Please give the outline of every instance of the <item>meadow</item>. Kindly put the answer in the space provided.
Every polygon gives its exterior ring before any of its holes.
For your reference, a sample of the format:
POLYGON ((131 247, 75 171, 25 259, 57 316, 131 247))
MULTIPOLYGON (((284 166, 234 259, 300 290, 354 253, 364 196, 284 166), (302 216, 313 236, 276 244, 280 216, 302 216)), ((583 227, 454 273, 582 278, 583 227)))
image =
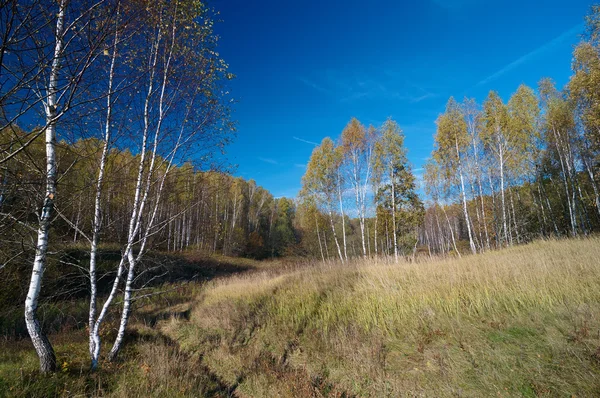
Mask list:
POLYGON ((85 328, 57 331, 50 336, 56 347, 62 371, 49 376, 38 375, 35 355, 28 340, 6 337, 0 346, 0 396, 237 396, 241 397, 358 396, 457 396, 468 397, 493 396, 567 396, 588 397, 600 395, 600 237, 578 239, 538 241, 526 245, 460 258, 417 257, 416 261, 402 260, 398 265, 390 258, 356 260, 350 264, 297 261, 254 262, 246 259, 244 269, 204 281, 160 286, 167 293, 147 298, 137 309, 122 362, 104 365, 96 374, 87 371, 85 328))

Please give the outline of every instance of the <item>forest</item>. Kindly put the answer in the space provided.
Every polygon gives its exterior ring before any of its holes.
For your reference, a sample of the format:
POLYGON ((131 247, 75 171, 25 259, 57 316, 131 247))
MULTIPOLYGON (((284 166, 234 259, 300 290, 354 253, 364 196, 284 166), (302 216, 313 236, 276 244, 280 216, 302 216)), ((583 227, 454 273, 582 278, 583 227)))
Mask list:
MULTIPOLYGON (((301 333, 311 328, 323 330, 302 317, 312 310, 325 325, 334 324, 315 297, 328 297, 322 284, 362 291, 364 280, 391 281, 402 278, 392 275, 376 277, 358 266, 398 266, 398 272, 423 272, 419 284, 441 283, 438 268, 428 265, 417 271, 410 267, 430 261, 464 265, 469 271, 478 255, 518 255, 523 246, 543 258, 542 243, 567 238, 593 252, 600 223, 600 6, 592 6, 579 44, 573 50, 571 76, 566 87, 559 87, 549 78, 541 78, 537 87, 518 86, 507 100, 492 90, 481 104, 472 98, 448 99, 444 112, 437 116, 434 146, 420 174, 409 161, 402 122, 388 118, 381 126, 364 125, 356 117, 314 146, 296 198, 277 197, 251 179, 240 178, 227 156, 227 146, 236 139, 235 93, 230 93, 229 83, 235 77, 219 53, 218 12, 202 1, 38 0, 0 0, 0 281, 0 334, 8 344, 25 341, 35 352, 40 374, 69 373, 53 345, 60 333, 82 333, 85 366, 95 372, 129 359, 128 336, 151 299, 183 291, 173 306, 199 294, 207 307, 196 306, 196 326, 224 311, 214 338, 251 342, 254 326, 223 332, 240 320, 266 313, 301 333), (282 290, 266 290, 264 301, 248 301, 236 311, 229 307, 242 300, 222 281, 199 293, 205 281, 252 269, 250 282, 239 291, 267 289, 286 271, 297 281, 282 290), (298 269, 324 268, 301 277, 298 269), (66 319, 75 319, 65 332, 66 319)), ((310 382, 322 392, 351 391, 357 396, 380 395, 381 389, 364 391, 342 378, 327 385, 326 375, 310 382)), ((358 342, 375 329, 386 335, 389 326, 374 315, 365 315, 356 327, 344 324, 358 342)), ((505 308, 518 314, 524 301, 551 311, 548 302, 563 299, 550 293, 544 297, 524 297, 520 303, 499 300, 505 308)), ((299 342, 283 348, 266 336, 262 343, 282 350, 278 372, 291 379, 287 356, 299 342)), ((428 342, 416 342, 421 355, 427 344, 446 333, 427 325, 428 342)), ((212 349, 204 353, 226 380, 229 374, 212 349)), ((163 333, 182 344, 192 338, 174 330, 177 319, 163 333)), ((245 380, 232 378, 219 392, 227 395, 245 380)), ((343 308, 335 320, 343 323, 352 306, 342 297, 343 308)), ((377 291, 383 306, 364 311, 385 311, 389 291, 377 291)), ((5 370, 0 364, 0 395, 8 393, 5 370)), ((264 330, 274 336, 290 332, 267 323, 264 330)), ((541 277, 527 281, 526 289, 540 289, 541 277)), ((481 314, 492 308, 477 300, 474 313, 481 314)), ((452 310, 431 298, 437 313, 452 310)), ((213 344, 208 335, 197 336, 197 344, 213 344)), ((596 303, 596 296, 581 294, 582 303, 596 303)), ((583 282, 565 273, 576 291, 583 282)), ((251 396, 266 396, 254 386, 245 392, 251 396)), ((583 272, 596 282, 594 264, 583 272)), ((90 391, 89 379, 84 394, 103 395, 101 390, 90 391)), ((283 396, 303 396, 305 392, 287 391, 283 396)), ((403 322, 386 313, 394 326, 403 322)), ((358 293, 357 303, 371 303, 358 293)), ((466 296, 486 300, 468 290, 466 296)), ((510 273, 498 267, 502 279, 510 273)), ((337 344, 329 334, 325 344, 337 344)), ((254 358, 253 367, 265 359, 254 358)))

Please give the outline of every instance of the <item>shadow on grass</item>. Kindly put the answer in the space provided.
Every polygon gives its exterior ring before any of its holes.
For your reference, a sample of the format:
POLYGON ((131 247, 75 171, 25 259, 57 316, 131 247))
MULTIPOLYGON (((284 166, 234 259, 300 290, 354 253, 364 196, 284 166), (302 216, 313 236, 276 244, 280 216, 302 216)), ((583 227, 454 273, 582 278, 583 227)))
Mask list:
MULTIPOLYGON (((89 265, 89 252, 76 248, 64 250, 50 261, 44 276, 44 285, 38 313, 43 329, 49 334, 84 328, 87 323, 89 288, 86 269, 89 265)), ((161 286, 166 286, 164 290, 177 290, 172 286, 186 282, 202 283, 213 279, 252 271, 256 269, 251 262, 243 259, 209 257, 197 254, 176 254, 148 253, 137 266, 136 288, 144 288, 139 295, 160 290, 161 286)), ((22 308, 27 290, 29 264, 11 270, 11 279, 0 292, 0 338, 5 340, 26 338, 28 334, 24 321, 22 308)), ((119 250, 99 250, 97 287, 100 299, 110 291, 121 256, 119 250)), ((180 290, 165 295, 172 303, 188 299, 177 295, 186 293, 180 290)))
MULTIPOLYGON (((49 377, 38 373, 35 355, 22 320, 21 303, 14 303, 15 310, 9 323, 1 317, 6 314, 5 309, 0 309, 0 326, 12 327, 11 333, 0 339, 0 347, 3 351, 0 360, 0 396, 63 396, 67 390, 69 394, 89 396, 148 396, 158 394, 162 396, 192 396, 231 397, 236 387, 226 384, 203 363, 201 355, 186 353, 180 350, 178 344, 155 327, 158 322, 173 318, 190 319, 191 302, 203 282, 217 278, 253 271, 256 267, 243 260, 228 259, 158 254, 153 254, 146 258, 139 268, 140 272, 137 284, 149 289, 137 293, 143 296, 148 291, 151 296, 135 302, 137 308, 133 313, 127 333, 123 351, 116 363, 109 363, 103 358, 101 369, 93 374, 89 369, 85 328, 88 302, 86 294, 71 296, 69 300, 58 300, 61 296, 59 274, 52 275, 45 292, 53 298, 41 306, 39 312, 44 326, 55 346, 60 370, 49 377), (163 385, 176 384, 176 391, 162 390, 163 385), (76 323, 64 323, 68 319, 77 319, 76 323)), ((114 267, 120 258, 119 252, 101 252, 102 269, 106 270, 114 267)), ((108 333, 104 338, 105 344, 111 344, 114 338, 114 324, 106 325, 108 333)), ((110 276, 102 278, 101 289, 106 293, 110 276)), ((112 314, 112 323, 119 318, 112 314)), ((75 256, 74 252, 70 253, 71 262, 75 256)), ((115 313, 120 308, 116 302, 115 313)))

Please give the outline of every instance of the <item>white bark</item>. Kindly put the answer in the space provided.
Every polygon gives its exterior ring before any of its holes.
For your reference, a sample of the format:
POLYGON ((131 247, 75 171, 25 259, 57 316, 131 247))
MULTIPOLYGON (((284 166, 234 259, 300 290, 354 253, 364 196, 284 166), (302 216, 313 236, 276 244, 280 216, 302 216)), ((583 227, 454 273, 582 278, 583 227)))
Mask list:
POLYGON ((344 263, 344 258, 339 244, 335 227, 333 219, 333 214, 330 208, 329 213, 330 223, 334 237, 335 244, 336 244, 339 256, 341 263, 344 263))
MULTIPOLYGON (((89 327, 89 349, 91 361, 91 369, 95 370, 98 365, 101 341, 99 333, 99 329, 100 325, 96 326, 97 296, 97 283, 96 270, 98 245, 102 219, 102 191, 107 160, 110 146, 112 130, 111 130, 114 73, 117 55, 117 46, 119 39, 118 26, 115 31, 114 44, 112 50, 111 61, 108 78, 107 103, 105 126, 103 145, 96 184, 96 188, 94 208, 94 215, 92 227, 92 240, 90 246, 90 260, 89 267, 90 289, 90 301, 88 325, 89 327)), ((119 15, 117 11, 117 24, 119 15)))
POLYGON ((397 233, 396 212, 395 183, 393 169, 394 171, 393 165, 390 161, 389 170, 390 168, 391 188, 391 196, 392 218, 392 230, 394 249, 394 257, 396 264, 399 261, 398 256, 397 233))
POLYGON ((325 259, 323 251, 323 248, 320 235, 318 223, 318 219, 316 213, 315 216, 315 221, 317 236, 319 244, 321 256, 322 256, 323 263, 325 263, 325 259))
POLYGON ((461 193, 463 205, 463 210, 466 222, 469 240, 471 250, 473 254, 476 254, 476 248, 473 239, 471 228, 470 220, 467 207, 466 196, 464 182, 462 167, 460 155, 458 144, 458 140, 455 138, 455 143, 456 151, 458 162, 458 169, 460 178, 461 186, 461 193))
POLYGON ((111 290, 104 304, 91 333, 94 346, 94 350, 92 354, 92 358, 98 358, 100 351, 99 328, 103 321, 113 300, 116 296, 119 283, 125 267, 125 261, 131 257, 131 253, 140 225, 140 218, 138 215, 142 210, 141 202, 142 200, 142 189, 144 178, 144 166, 146 162, 148 136, 150 125, 150 102, 153 90, 154 76, 158 55, 158 44, 160 41, 161 35, 160 30, 157 35, 157 41, 151 50, 150 59, 150 76, 148 89, 144 103, 143 117, 144 121, 140 158, 136 180, 136 184, 132 212, 129 222, 127 243, 123 252, 111 290))
POLYGON ((61 60, 63 55, 64 23, 67 0, 61 0, 56 22, 54 53, 50 73, 47 96, 44 106, 47 126, 45 132, 46 154, 46 189, 44 201, 39 221, 36 250, 32 273, 25 305, 25 320, 28 331, 39 358, 41 371, 46 372, 54 371, 56 367, 56 360, 53 348, 46 336, 41 329, 37 316, 37 309, 43 274, 46 266, 49 231, 56 193, 56 130, 58 79, 61 67, 61 60))
POLYGON ((338 183, 338 193, 339 203, 342 220, 343 247, 344 251, 344 257, 346 261, 348 260, 347 251, 346 233, 345 222, 345 216, 343 208, 342 187, 342 185, 339 168, 337 171, 338 183))
POLYGON ((500 132, 497 132, 498 150, 499 157, 500 175, 500 179, 501 187, 500 185, 501 197, 502 214, 503 230, 503 236, 504 242, 508 242, 508 231, 506 211, 505 196, 505 184, 504 165, 505 161, 504 154, 504 147, 500 137, 500 132))

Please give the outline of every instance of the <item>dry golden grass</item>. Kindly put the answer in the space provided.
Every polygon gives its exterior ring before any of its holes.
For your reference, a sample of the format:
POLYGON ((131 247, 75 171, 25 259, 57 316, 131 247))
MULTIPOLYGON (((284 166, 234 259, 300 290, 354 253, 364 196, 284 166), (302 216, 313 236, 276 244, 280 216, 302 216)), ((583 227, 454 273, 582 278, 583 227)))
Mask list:
POLYGON ((162 329, 180 344, 185 351, 202 356, 205 364, 241 396, 295 396, 300 391, 314 395, 338 395, 343 392, 361 396, 596 396, 600 395, 600 365, 598 352, 600 332, 600 238, 562 241, 543 241, 477 256, 395 264, 386 259, 359 261, 343 266, 333 264, 292 268, 284 273, 269 270, 212 282, 199 296, 189 320, 170 321, 162 329))
POLYGON ((357 396, 373 397, 422 396, 443 397, 522 396, 600 396, 600 238, 541 242, 459 259, 421 259, 395 264, 389 259, 358 260, 345 265, 297 260, 258 262, 220 258, 211 263, 212 282, 180 284, 176 289, 161 287, 167 292, 138 303, 121 363, 104 365, 95 375, 87 370, 87 345, 84 329, 66 330, 52 336, 62 371, 50 376, 39 376, 34 352, 28 340, 0 342, 0 396, 173 396, 177 397, 216 396, 262 397, 357 396))

